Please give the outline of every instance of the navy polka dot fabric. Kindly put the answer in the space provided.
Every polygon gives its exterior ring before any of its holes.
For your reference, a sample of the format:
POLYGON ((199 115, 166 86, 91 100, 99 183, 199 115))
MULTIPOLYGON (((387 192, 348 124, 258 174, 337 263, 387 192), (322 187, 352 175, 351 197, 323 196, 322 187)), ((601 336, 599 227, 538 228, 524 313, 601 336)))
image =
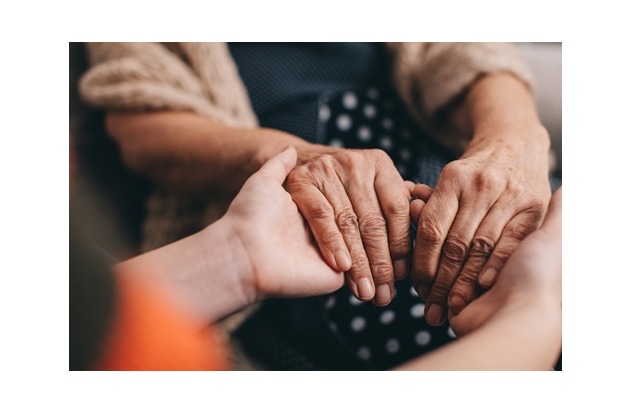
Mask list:
MULTIPOLYGON (((411 119, 389 83, 383 50, 376 44, 278 44, 249 44, 238 43, 229 45, 249 94, 261 126, 272 127, 292 133, 312 142, 338 147, 362 149, 380 148, 388 153, 403 178, 434 186, 445 163, 453 159, 426 136, 411 119)), ((448 324, 438 327, 429 326, 424 319, 424 304, 412 287, 411 279, 395 282, 395 297, 386 308, 356 300, 346 286, 328 296, 304 299, 273 300, 265 303, 266 307, 242 328, 243 346, 276 369, 320 369, 388 369, 456 339, 448 324)))
MULTIPOLYGON (((448 325, 437 327, 429 326, 424 319, 424 305, 408 278, 395 283, 395 297, 388 307, 378 307, 368 302, 361 302, 352 295, 346 286, 337 292, 320 300, 328 326, 334 334, 352 354, 375 369, 388 369, 456 338, 448 325)), ((424 134, 420 131, 409 117, 402 105, 391 91, 372 85, 363 90, 347 91, 330 96, 320 104, 319 113, 320 129, 324 131, 323 143, 331 146, 360 149, 378 148, 384 150, 391 158, 403 178, 415 181, 422 181, 434 184, 447 159, 434 155, 435 151, 424 134)))

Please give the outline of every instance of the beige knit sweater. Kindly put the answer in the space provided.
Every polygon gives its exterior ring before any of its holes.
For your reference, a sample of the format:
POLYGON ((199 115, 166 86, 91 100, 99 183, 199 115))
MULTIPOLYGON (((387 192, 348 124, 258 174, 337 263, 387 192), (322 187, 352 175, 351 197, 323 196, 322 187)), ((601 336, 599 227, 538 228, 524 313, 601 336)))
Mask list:
MULTIPOLYGON (((257 128, 257 120, 235 64, 225 43, 91 43, 87 45, 91 66, 81 80, 79 85, 82 98, 89 104, 106 110, 129 111, 149 111, 168 110, 189 111, 235 126, 257 128)), ((517 48, 507 43, 392 43, 386 45, 393 74, 393 81, 399 94, 416 120, 435 135, 438 141, 455 152, 462 152, 469 138, 457 135, 435 121, 435 114, 465 90, 480 76, 493 72, 510 71, 532 87, 532 78, 517 48)), ((206 204, 162 192, 154 192, 148 201, 143 248, 149 250, 173 241, 201 229, 222 215, 227 205, 208 200, 206 204)))

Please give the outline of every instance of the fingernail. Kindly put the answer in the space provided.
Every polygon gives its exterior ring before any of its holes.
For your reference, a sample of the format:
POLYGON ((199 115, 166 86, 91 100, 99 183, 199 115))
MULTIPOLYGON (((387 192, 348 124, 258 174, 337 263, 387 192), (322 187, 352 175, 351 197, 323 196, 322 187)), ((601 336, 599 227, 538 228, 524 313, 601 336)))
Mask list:
POLYGON ((371 300, 374 296, 374 289, 372 283, 366 278, 360 278, 357 283, 358 293, 361 298, 367 300, 371 300))
POLYGON ((458 294, 455 294, 450 297, 450 309, 456 314, 458 314, 466 306, 466 302, 463 297, 458 294))
POLYGON ((432 304, 429 308, 426 317, 426 322, 432 326, 439 326, 442 322, 442 314, 443 312, 442 307, 436 304, 432 304))
POLYGON ((343 251, 344 250, 340 250, 336 252, 335 256, 335 260, 337 267, 340 271, 346 271, 350 269, 352 264, 351 259, 347 252, 343 251))
POLYGON ((376 304, 380 306, 384 306, 390 303, 391 301, 391 293, 390 286, 387 284, 382 284, 377 287, 375 299, 376 304))
POLYGON ((486 288, 492 286, 493 283, 497 275, 497 271, 493 268, 490 268, 480 275, 479 280, 480 285, 486 287, 486 288))
POLYGON ((396 279, 402 279, 406 276, 407 268, 407 263, 406 259, 396 259, 393 264, 394 268, 394 275, 396 279))

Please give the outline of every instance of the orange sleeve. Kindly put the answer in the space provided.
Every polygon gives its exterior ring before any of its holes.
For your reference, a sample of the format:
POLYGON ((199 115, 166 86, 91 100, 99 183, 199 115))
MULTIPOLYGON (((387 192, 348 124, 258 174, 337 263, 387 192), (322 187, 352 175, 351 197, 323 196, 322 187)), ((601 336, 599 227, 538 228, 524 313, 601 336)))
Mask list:
POLYGON ((110 332, 102 348, 101 355, 94 366, 94 370, 228 370, 227 352, 224 344, 211 329, 201 332, 196 325, 170 303, 168 299, 163 299, 158 290, 130 276, 116 276, 117 290, 114 314, 110 327, 110 332))

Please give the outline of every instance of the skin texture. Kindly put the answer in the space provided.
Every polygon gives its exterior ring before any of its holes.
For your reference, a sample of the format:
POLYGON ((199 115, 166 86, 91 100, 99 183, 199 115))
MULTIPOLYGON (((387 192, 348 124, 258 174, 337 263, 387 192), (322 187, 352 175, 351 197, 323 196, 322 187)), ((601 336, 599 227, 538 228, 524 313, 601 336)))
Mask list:
MULTIPOLYGON (((290 172, 285 186, 311 229, 321 254, 332 270, 345 272, 347 284, 358 299, 384 306, 391 301, 394 280, 404 276, 411 251, 409 236, 409 193, 391 160, 381 150, 352 150, 312 144, 292 135, 271 129, 246 129, 227 126, 192 113, 156 112, 127 114, 109 112, 106 122, 109 133, 118 142, 125 162, 132 169, 173 192, 203 196, 209 192, 218 200, 230 201, 248 177, 270 158, 290 145, 297 149, 297 167, 290 172)), ((420 218, 412 264, 413 281, 421 297, 427 300, 426 318, 430 324, 437 325, 445 321, 448 310, 459 311, 493 283, 493 279, 519 242, 540 225, 551 192, 547 180, 549 139, 537 116, 530 92, 519 80, 508 74, 493 74, 481 78, 462 96, 461 103, 450 109, 452 122, 473 138, 463 156, 445 168, 420 218)))
POLYGON ((419 218, 415 250, 413 256, 413 282, 420 296, 426 300, 425 316, 428 323, 435 326, 443 324, 449 311, 459 312, 485 289, 490 287, 508 258, 522 240, 540 226, 551 193, 547 175, 548 164, 549 137, 539 121, 530 92, 521 82, 506 73, 483 78, 476 82, 454 114, 461 128, 470 130, 473 137, 467 149, 459 159, 446 165, 419 218))
POLYGON ((272 296, 294 297, 319 295, 333 292, 341 287, 344 281, 343 274, 332 270, 322 258, 298 209, 282 186, 288 172, 294 167, 296 160, 295 148, 289 148, 270 160, 255 174, 247 180, 242 189, 231 204, 226 215, 200 232, 117 265, 117 270, 130 273, 143 273, 147 280, 157 283, 170 292, 178 305, 182 306, 198 320, 201 326, 217 320, 261 299, 272 296))
MULTIPOLYGON (((449 312, 449 323, 459 338, 457 341, 401 366, 399 370, 550 370, 556 362, 561 350, 562 248, 562 187, 554 193, 544 222, 540 229, 529 235, 516 249, 500 272, 493 287, 458 313, 449 312)), ((425 202, 416 199, 411 206, 412 220, 417 221, 425 202)), ((419 185, 411 191, 417 198, 423 198, 427 192, 427 186, 419 185)))
MULTIPOLYGON (((274 157, 247 181, 231 205, 226 215, 202 231, 181 240, 119 264, 115 268, 123 276, 136 276, 157 284, 199 322, 200 327, 270 295, 293 297, 329 293, 343 286, 343 275, 330 269, 319 253, 296 206, 281 185, 296 162, 296 151, 290 148, 274 157)), ((457 314, 451 314, 450 322, 461 339, 402 366, 400 370, 445 370, 550 369, 559 353, 561 340, 561 188, 555 195, 542 228, 522 242, 502 270, 494 287, 457 314)), ((431 187, 407 183, 410 193, 419 200, 412 201, 410 208, 413 221, 418 221, 426 203, 421 199, 431 195, 431 187)))

